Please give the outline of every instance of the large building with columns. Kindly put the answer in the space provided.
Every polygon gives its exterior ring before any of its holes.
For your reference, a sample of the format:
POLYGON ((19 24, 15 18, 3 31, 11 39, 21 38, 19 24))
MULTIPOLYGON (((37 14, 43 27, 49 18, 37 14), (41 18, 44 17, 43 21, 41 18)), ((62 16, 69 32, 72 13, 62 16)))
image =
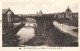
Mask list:
POLYGON ((54 14, 54 18, 70 18, 68 19, 78 18, 78 13, 76 12, 77 13, 73 13, 69 7, 64 11, 66 12, 56 13, 52 13, 54 14))

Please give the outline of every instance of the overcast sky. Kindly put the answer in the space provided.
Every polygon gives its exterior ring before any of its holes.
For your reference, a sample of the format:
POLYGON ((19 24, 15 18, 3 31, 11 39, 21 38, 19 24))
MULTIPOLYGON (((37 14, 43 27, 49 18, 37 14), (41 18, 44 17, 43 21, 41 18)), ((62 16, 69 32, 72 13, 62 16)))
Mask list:
POLYGON ((52 13, 63 12, 67 9, 68 5, 69 7, 72 11, 73 12, 77 12, 78 10, 78 1, 76 0, 3 0, 2 4, 2 8, 5 9, 9 8, 16 14, 36 14, 37 11, 42 10, 44 14, 45 13, 52 13))

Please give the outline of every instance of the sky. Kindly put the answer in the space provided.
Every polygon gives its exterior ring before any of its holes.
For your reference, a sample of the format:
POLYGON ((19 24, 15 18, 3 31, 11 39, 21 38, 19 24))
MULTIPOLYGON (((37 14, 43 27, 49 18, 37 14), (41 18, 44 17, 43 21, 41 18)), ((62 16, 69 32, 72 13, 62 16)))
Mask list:
POLYGON ((2 9, 6 9, 10 8, 15 14, 37 14, 35 13, 40 11, 38 10, 42 10, 43 13, 52 13, 65 12, 66 8, 67 10, 68 5, 69 7, 72 11, 73 12, 78 12, 78 1, 76 0, 2 0, 2 9))

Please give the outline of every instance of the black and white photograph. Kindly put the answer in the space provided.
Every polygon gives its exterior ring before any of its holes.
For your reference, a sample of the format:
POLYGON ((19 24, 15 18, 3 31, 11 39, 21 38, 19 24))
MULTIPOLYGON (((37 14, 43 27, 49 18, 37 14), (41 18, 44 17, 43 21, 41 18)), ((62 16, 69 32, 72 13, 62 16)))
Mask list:
POLYGON ((79 46, 78 35, 79 35, 78 30, 79 26, 78 25, 78 0, 14 0, 16 1, 12 0, 2 0, 2 47, 77 47, 79 46))

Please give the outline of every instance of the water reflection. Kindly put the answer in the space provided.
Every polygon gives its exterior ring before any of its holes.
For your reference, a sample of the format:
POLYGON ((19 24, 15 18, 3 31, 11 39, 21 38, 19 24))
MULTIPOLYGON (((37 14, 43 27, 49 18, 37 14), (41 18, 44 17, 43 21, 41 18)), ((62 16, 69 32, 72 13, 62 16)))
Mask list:
POLYGON ((35 37, 35 29, 37 26, 36 21, 32 19, 31 20, 30 22, 30 18, 28 22, 28 20, 26 21, 25 22, 25 26, 20 29, 17 34, 20 38, 19 37, 19 41, 20 39, 19 44, 23 44, 26 43, 26 42, 34 37, 35 37))

